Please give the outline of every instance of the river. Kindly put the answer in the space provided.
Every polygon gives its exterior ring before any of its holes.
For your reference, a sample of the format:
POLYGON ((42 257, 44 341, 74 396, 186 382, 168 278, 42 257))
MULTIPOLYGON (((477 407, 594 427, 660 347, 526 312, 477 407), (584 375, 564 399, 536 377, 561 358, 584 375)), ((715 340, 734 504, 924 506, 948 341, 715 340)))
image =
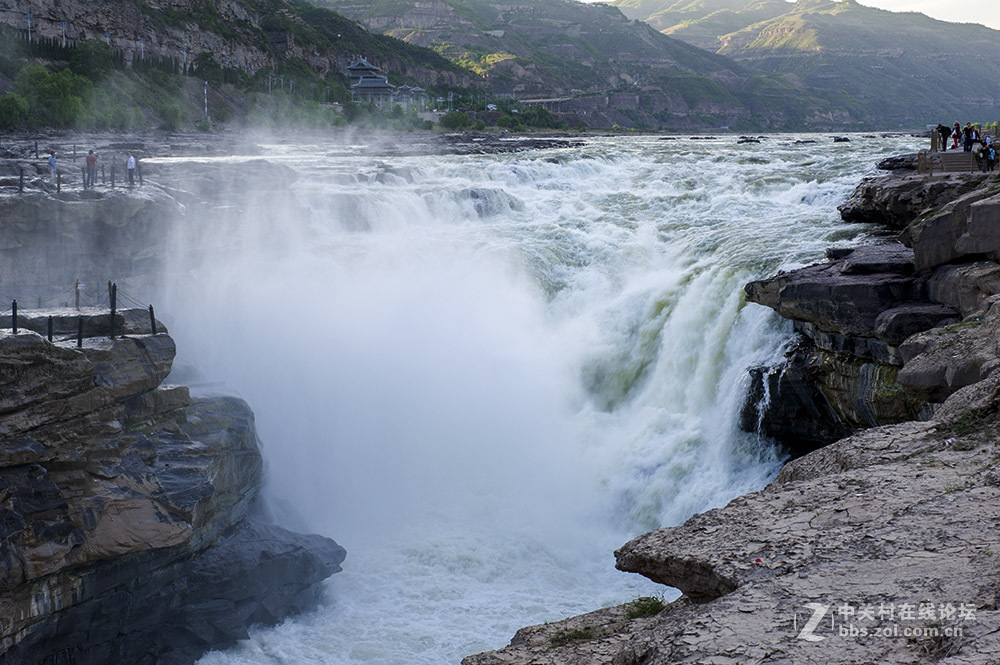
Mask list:
POLYGON ((651 595, 676 596, 676 592, 614 569, 613 550, 634 535, 669 524, 763 486, 778 470, 782 457, 772 444, 735 427, 747 386, 746 367, 780 359, 792 330, 769 310, 743 302, 745 282, 821 259, 825 248, 866 240, 878 230, 840 221, 836 208, 880 157, 917 150, 918 138, 863 138, 835 144, 828 135, 779 135, 742 145, 734 139, 585 138, 583 147, 498 155, 379 157, 361 141, 300 144, 284 141, 261 145, 270 160, 295 168, 297 207, 250 214, 238 229, 240 251, 189 271, 163 299, 166 311, 196 313, 172 324, 180 358, 247 399, 255 411, 267 462, 267 498, 279 524, 332 536, 349 551, 343 571, 329 580, 324 605, 277 627, 252 629, 249 641, 202 657, 201 665, 298 664, 442 665, 507 643, 517 628, 651 595), (409 170, 412 178, 380 172, 378 159, 409 170))

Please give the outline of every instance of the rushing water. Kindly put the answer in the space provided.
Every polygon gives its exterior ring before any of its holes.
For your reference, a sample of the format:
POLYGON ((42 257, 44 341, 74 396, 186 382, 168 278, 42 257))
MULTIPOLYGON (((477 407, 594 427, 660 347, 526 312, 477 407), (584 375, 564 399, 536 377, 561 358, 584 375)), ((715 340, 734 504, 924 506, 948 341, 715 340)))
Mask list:
POLYGON ((190 272, 166 301, 168 311, 198 313, 172 324, 181 356, 246 398, 255 410, 268 464, 268 495, 280 522, 332 536, 349 550, 343 571, 330 580, 325 605, 278 627, 254 629, 250 641, 203 657, 203 665, 278 663, 439 665, 507 643, 516 628, 668 591, 637 576, 614 571, 613 550, 634 535, 687 517, 766 483, 781 461, 771 445, 735 428, 749 366, 778 358, 791 330, 767 309, 743 302, 742 287, 749 280, 819 259, 825 247, 864 238, 872 229, 841 222, 835 208, 882 156, 916 149, 916 140, 781 136, 738 146, 734 139, 664 141, 653 138, 594 138, 581 148, 504 155, 391 158, 415 177, 374 176, 377 158, 360 146, 268 145, 268 154, 300 172, 294 190, 303 210, 265 208, 236 230, 242 250, 190 272))

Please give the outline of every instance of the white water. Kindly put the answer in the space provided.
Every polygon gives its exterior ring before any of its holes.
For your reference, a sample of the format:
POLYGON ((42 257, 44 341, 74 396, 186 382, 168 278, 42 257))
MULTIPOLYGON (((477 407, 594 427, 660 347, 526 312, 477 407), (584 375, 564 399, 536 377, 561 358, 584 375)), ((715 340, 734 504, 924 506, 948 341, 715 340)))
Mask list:
POLYGON ((164 310, 188 313, 172 323, 180 355, 246 398, 255 410, 268 464, 268 493, 280 522, 332 536, 349 550, 343 571, 330 579, 326 605, 274 628, 257 628, 245 644, 203 657, 202 665, 297 663, 401 665, 457 663, 464 655, 505 645, 517 628, 663 592, 665 588, 614 570, 613 550, 635 534, 673 523, 767 483, 780 462, 769 444, 735 429, 748 366, 777 358, 790 333, 768 309, 742 303, 744 282, 821 258, 824 247, 865 237, 867 228, 842 224, 835 208, 879 157, 915 149, 914 139, 879 139, 797 145, 785 136, 739 147, 731 137, 714 141, 590 138, 585 148, 498 156, 393 158, 392 164, 414 169, 414 183, 390 177, 384 184, 368 180, 376 157, 341 146, 271 145, 269 154, 300 172, 295 193, 312 214, 297 213, 263 199, 238 230, 242 251, 176 278, 164 310))

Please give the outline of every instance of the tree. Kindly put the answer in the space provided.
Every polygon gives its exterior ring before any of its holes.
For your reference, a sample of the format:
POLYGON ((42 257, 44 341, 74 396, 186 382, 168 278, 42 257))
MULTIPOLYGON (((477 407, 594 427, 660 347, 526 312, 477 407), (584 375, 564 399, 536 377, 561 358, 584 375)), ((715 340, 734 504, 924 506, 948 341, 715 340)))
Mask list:
POLYGON ((21 95, 12 92, 0 96, 0 127, 6 128, 10 128, 18 126, 28 117, 29 109, 29 104, 21 95))
POLYGON ((29 65, 20 71, 15 80, 15 90, 29 103, 29 118, 32 124, 55 126, 71 126, 79 120, 86 109, 92 105, 94 95, 92 83, 86 78, 79 76, 68 70, 64 70, 56 74, 51 74, 41 65, 29 65))
POLYGON ((443 115, 439 120, 440 126, 444 128, 458 130, 466 128, 472 125, 472 120, 466 113, 459 111, 451 111, 443 115))
POLYGON ((110 48, 102 41, 89 38, 74 48, 70 58, 70 68, 74 73, 85 77, 94 82, 98 82, 104 79, 111 71, 113 67, 113 60, 110 48))
POLYGON ((201 79, 217 84, 223 82, 223 71, 220 65, 216 61, 214 57, 214 53, 210 51, 203 51, 198 53, 194 60, 194 67, 196 72, 201 79))

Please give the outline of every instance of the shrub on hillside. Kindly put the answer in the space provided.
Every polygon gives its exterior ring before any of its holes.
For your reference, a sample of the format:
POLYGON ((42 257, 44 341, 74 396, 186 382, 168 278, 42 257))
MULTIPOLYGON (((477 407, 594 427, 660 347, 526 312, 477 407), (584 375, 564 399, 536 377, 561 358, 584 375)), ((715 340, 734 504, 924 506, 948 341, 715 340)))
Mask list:
POLYGON ((29 103, 29 123, 36 125, 67 127, 76 124, 82 117, 86 109, 91 106, 94 95, 93 85, 88 79, 66 70, 51 75, 43 66, 31 65, 20 70, 15 80, 15 90, 29 103))
POLYGON ((459 111, 451 111, 443 115, 439 120, 440 126, 446 129, 460 130, 468 127, 472 125, 472 120, 466 113, 459 111))
POLYGON ((0 97, 0 127, 7 129, 21 125, 27 119, 29 111, 29 104, 22 96, 16 93, 7 93, 0 97))

